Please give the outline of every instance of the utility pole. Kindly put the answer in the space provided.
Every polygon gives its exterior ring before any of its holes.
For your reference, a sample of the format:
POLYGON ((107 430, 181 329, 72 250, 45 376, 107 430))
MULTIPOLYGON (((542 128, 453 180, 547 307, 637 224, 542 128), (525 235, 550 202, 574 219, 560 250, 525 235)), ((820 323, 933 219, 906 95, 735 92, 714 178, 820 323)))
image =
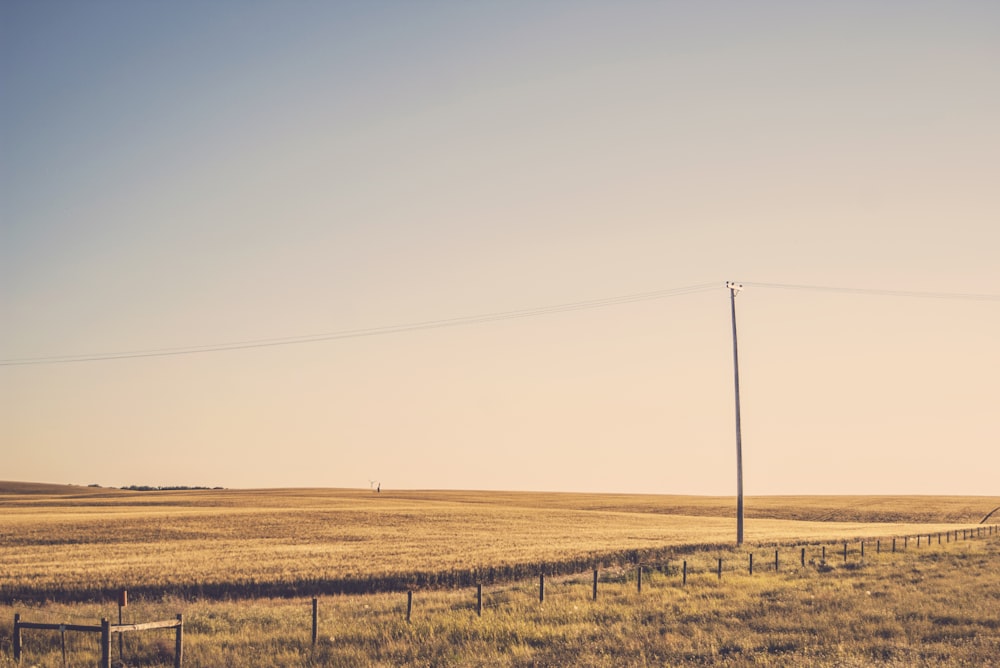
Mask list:
POLYGON ((728 280, 726 286, 730 291, 733 344, 735 401, 736 451, 737 475, 737 531, 736 542, 738 546, 743 544, 744 514, 741 433, 740 394, 738 352, 735 301, 735 296, 742 289, 742 285, 728 280))

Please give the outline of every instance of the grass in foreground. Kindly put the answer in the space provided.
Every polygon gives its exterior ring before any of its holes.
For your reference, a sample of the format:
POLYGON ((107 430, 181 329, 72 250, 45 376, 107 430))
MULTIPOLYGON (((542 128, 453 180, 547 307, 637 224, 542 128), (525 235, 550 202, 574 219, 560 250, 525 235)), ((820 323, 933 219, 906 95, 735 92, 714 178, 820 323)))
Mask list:
MULTIPOLYGON (((863 562, 855 552, 846 563, 831 551, 823 564, 812 547, 806 567, 791 559, 781 572, 765 571, 749 576, 742 569, 725 572, 721 582, 712 571, 714 555, 690 555, 693 573, 684 587, 676 572, 645 574, 642 593, 637 593, 633 570, 603 572, 598 601, 592 601, 589 574, 547 582, 545 603, 538 602, 537 580, 485 589, 483 617, 474 612, 474 589, 416 592, 411 624, 405 622, 405 594, 324 597, 320 601, 320 639, 315 649, 310 643, 311 605, 309 599, 273 599, 237 602, 165 600, 138 602, 126 610, 137 621, 172 618, 179 611, 185 615, 185 665, 196 666, 613 666, 713 665, 718 666, 991 666, 1000 664, 1000 539, 995 536, 876 555, 869 552, 863 562)), ((0 614, 11 621, 14 611, 33 621, 89 623, 118 613, 110 604, 0 605, 0 614)), ((131 665, 171 666, 172 636, 165 631, 129 637, 126 653, 131 665)), ((58 634, 32 633, 27 639, 25 665, 62 666, 58 634)), ((91 665, 97 660, 96 639, 78 636, 70 639, 70 665, 91 665)), ((0 665, 9 665, 10 622, 0 625, 0 665)))

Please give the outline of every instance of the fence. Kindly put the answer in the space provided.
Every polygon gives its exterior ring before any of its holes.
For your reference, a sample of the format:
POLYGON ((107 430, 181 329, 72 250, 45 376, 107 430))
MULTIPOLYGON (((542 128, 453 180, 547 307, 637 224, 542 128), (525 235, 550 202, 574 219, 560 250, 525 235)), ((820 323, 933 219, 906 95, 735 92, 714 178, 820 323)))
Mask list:
MULTIPOLYGON (((14 614, 13 647, 14 661, 19 664, 22 656, 22 631, 26 629, 59 631, 64 634, 68 631, 100 634, 101 658, 99 668, 111 668, 111 634, 116 633, 120 634, 157 629, 175 628, 175 648, 174 667, 180 668, 182 664, 183 650, 183 616, 178 613, 175 620, 158 621, 136 624, 122 624, 112 625, 105 617, 99 625, 55 624, 20 621, 20 614, 14 614)), ((65 643, 63 647, 65 664, 65 643)))
MULTIPOLYGON (((687 587, 689 575, 698 572, 715 575, 718 580, 722 581, 724 572, 737 572, 740 568, 724 569, 724 559, 720 557, 712 561, 712 566, 698 571, 685 559, 680 561, 680 566, 675 568, 669 560, 656 564, 635 564, 635 583, 637 593, 642 594, 644 568, 647 572, 654 570, 667 575, 679 574, 681 586, 687 587)), ((1000 535, 1000 525, 989 525, 974 528, 927 534, 916 535, 918 548, 924 545, 929 547, 936 541, 939 545, 973 538, 1000 535)), ((857 549, 851 550, 852 541, 835 542, 846 565, 852 553, 861 561, 865 561, 866 545, 870 548, 874 543, 876 555, 891 554, 883 549, 882 539, 857 540, 857 549)), ((319 598, 312 597, 312 645, 317 644, 319 616, 318 612, 319 598)), ((776 573, 781 572, 781 549, 775 548, 773 554, 773 562, 769 560, 764 565, 764 569, 776 573)), ((827 563, 827 545, 812 545, 820 558, 817 564, 821 570, 833 570, 827 563)), ((538 571, 538 603, 544 603, 546 594, 546 573, 544 567, 538 571)), ((405 620, 410 624, 414 605, 414 590, 407 590, 406 595, 405 620)), ((481 618, 483 612, 483 584, 477 583, 476 591, 475 614, 481 618)), ((599 588, 599 568, 592 568, 592 600, 597 601, 599 588)), ((804 568, 807 564, 808 546, 787 546, 793 550, 798 547, 799 565, 804 568)), ((909 536, 903 536, 903 549, 897 550, 897 538, 892 538, 892 554, 909 549, 909 536)), ((752 577, 755 572, 754 552, 747 552, 747 573, 752 577)), ((758 564, 757 573, 762 570, 758 564)))
MULTIPOLYGON (((24 622, 18 613, 14 615, 13 650, 15 662, 20 663, 22 652, 22 631, 27 629, 100 633, 101 659, 99 667, 111 668, 111 634, 174 628, 176 632, 174 666, 180 668, 183 658, 183 616, 178 613, 175 620, 160 621, 136 624, 113 624, 102 618, 100 626, 24 622)), ((700 569, 689 567, 687 559, 681 560, 679 566, 668 558, 658 563, 634 563, 636 592, 642 594, 644 572, 657 571, 668 576, 680 576, 680 585, 687 587, 689 574, 703 573, 722 581, 724 573, 745 571, 752 577, 755 572, 754 552, 748 552, 742 557, 747 559, 745 567, 736 566, 726 569, 724 557, 712 558, 710 566, 700 569)), ((918 549, 925 545, 929 547, 935 542, 941 544, 981 537, 1000 535, 1000 525, 989 525, 932 534, 921 534, 915 538, 918 549)), ((890 554, 883 546, 883 539, 859 540, 857 549, 851 552, 851 541, 835 542, 836 547, 842 547, 843 562, 847 563, 851 554, 855 554, 862 562, 866 557, 866 545, 870 546, 874 543, 876 554, 890 554)), ((797 547, 800 566, 805 568, 810 547, 820 558, 816 565, 826 567, 827 544, 805 546, 784 546, 795 551, 797 547)), ((758 562, 757 571, 768 570, 774 573, 782 572, 781 547, 774 549, 772 563, 769 549, 764 563, 758 562)), ((312 645, 317 645, 319 620, 319 598, 312 597, 312 645)), ((545 603, 546 570, 543 566, 537 569, 539 603, 545 603)), ((477 582, 475 611, 478 616, 483 615, 483 584, 477 582)), ((592 599, 598 600, 600 568, 592 568, 592 599)), ((414 605, 414 591, 409 589, 406 593, 406 621, 410 623, 414 605)), ((897 553, 897 537, 891 538, 891 553, 897 553)), ((903 536, 902 550, 909 550, 909 536, 903 536)), ((581 575, 582 571, 571 573, 563 571, 560 575, 581 575)))

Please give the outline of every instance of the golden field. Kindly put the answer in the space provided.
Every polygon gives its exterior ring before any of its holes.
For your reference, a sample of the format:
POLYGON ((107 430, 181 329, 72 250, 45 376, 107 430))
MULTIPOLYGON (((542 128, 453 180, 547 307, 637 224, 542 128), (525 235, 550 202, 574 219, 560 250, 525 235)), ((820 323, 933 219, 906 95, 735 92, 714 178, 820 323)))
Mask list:
MULTIPOLYGON (((123 587, 131 592, 125 622, 163 620, 184 613, 186 666, 716 666, 1000 666, 1000 540, 994 515, 985 527, 978 523, 1000 504, 1000 497, 747 497, 746 545, 735 548, 734 499, 709 497, 437 491, 253 490, 137 491, 0 482, 0 618, 61 624, 90 624, 116 615, 115 594, 123 587), (320 599, 319 638, 311 643, 311 599, 320 599), (591 568, 600 567, 600 597, 592 600, 591 568), (483 583, 483 614, 475 614, 475 583, 483 583), (538 573, 547 574, 545 602, 538 601, 538 573), (412 620, 406 621, 406 590, 415 591, 412 620), (637 587, 637 568, 644 570, 642 592, 637 587)), ((27 666, 52 667, 65 665, 93 665, 100 654, 93 634, 67 634, 25 631, 23 650, 27 666)), ((124 647, 126 665, 173 666, 172 632, 130 633, 124 647)), ((13 666, 11 625, 0 622, 0 666, 13 666)))
MULTIPOLYGON (((124 621, 139 622, 185 616, 185 666, 503 666, 818 666, 1000 666, 1000 542, 995 515, 985 527, 978 522, 1000 504, 998 497, 775 497, 747 499, 747 545, 735 550, 732 498, 473 492, 372 492, 352 490, 275 490, 142 492, 0 483, 0 587, 0 618, 85 625, 116 616, 114 589, 127 585, 132 596, 124 621), (311 599, 319 595, 319 636, 311 643, 311 599), (484 581, 482 617, 476 614, 473 582, 484 581), (601 565, 598 600, 592 600, 591 566, 601 565), (537 573, 547 572, 545 602, 539 601, 537 573), (414 589, 412 619, 407 623, 405 589, 414 589), (637 561, 643 565, 642 591, 637 586, 637 561), (747 572, 749 552, 756 556, 754 574, 747 572), (780 550, 780 569, 773 568, 774 550, 780 550), (721 579, 716 570, 719 557, 725 561, 721 579), (364 594, 334 594, 354 588, 364 594)), ((128 666, 171 666, 173 659, 172 632, 156 631, 127 635, 124 658, 128 666)), ((24 664, 45 668, 65 665, 59 632, 31 631, 24 634, 24 664)), ((93 634, 66 634, 67 665, 94 665, 99 653, 93 634)), ((0 666, 12 666, 10 623, 0 623, 0 666)))
MULTIPOLYGON (((180 595, 221 598, 382 591, 514 580, 545 570, 551 573, 578 573, 593 566, 663 561, 698 549, 730 551, 735 531, 733 499, 708 497, 435 491, 308 490, 214 490, 138 492, 86 487, 0 483, 0 595, 5 600, 83 600, 104 598, 123 586, 142 596, 180 595)), ((746 501, 746 548, 936 533, 975 525, 1000 503, 1000 497, 749 497, 746 501)))
MULTIPOLYGON (((863 562, 793 565, 779 573, 727 573, 721 581, 706 572, 682 586, 677 576, 646 572, 641 594, 627 572, 602 574, 598 601, 592 601, 589 577, 566 577, 547 584, 545 603, 538 602, 536 581, 485 588, 482 617, 476 615, 473 589, 417 592, 410 624, 405 621, 406 596, 401 593, 323 597, 319 602, 319 638, 311 644, 311 602, 307 599, 258 599, 238 602, 168 599, 136 602, 125 609, 126 620, 170 619, 180 610, 185 616, 185 666, 349 666, 386 668, 394 666, 462 666, 514 668, 569 666, 610 668, 640 666, 808 666, 818 668, 884 666, 898 668, 919 666, 986 667, 1000 665, 1000 542, 994 539, 951 543, 940 547, 867 557, 863 562)), ((16 612, 33 621, 88 623, 118 614, 113 602, 0 606, 0 616, 16 612)), ((153 632, 128 636, 124 655, 129 666, 171 666, 173 657, 171 632, 153 632)), ((24 664, 44 668, 63 666, 58 633, 35 632, 25 638, 24 664)), ((95 638, 71 634, 67 640, 70 665, 94 665, 99 657, 95 638)), ((9 653, 9 625, 0 623, 0 666, 13 666, 9 653)))

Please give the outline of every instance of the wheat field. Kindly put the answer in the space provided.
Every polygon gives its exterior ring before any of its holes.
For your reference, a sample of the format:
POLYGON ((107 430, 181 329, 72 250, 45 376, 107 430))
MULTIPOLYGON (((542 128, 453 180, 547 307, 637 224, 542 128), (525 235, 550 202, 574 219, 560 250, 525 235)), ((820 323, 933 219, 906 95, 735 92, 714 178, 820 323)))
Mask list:
MULTIPOLYGON (((216 598, 383 591, 519 579, 544 568, 554 573, 578 572, 592 567, 661 559, 695 549, 731 549, 734 538, 733 499, 706 497, 436 491, 372 492, 368 490, 211 490, 139 492, 85 487, 0 483, 0 594, 6 599, 86 600, 103 598, 123 587, 146 596, 177 595, 216 598)), ((975 524, 1000 503, 998 497, 749 497, 746 501, 746 545, 787 544, 937 533, 975 524)))
MULTIPOLYGON (((978 523, 1000 504, 999 497, 748 497, 746 545, 736 549, 733 499, 705 497, 438 491, 303 490, 197 490, 140 492, 84 487, 0 483, 0 616, 62 625, 116 618, 115 597, 121 587, 131 592, 126 623, 185 617, 185 666, 596 666, 991 666, 1000 658, 1000 548, 994 516, 985 527, 978 523), (320 607, 317 643, 311 643, 311 596, 320 607), (483 583, 483 613, 476 615, 473 583, 483 583), (592 568, 600 568, 600 596, 592 600, 592 568), (406 590, 413 593, 413 619, 406 621, 406 590), (539 601, 539 573, 546 573, 545 601, 539 601), (751 553, 758 558, 752 575, 747 566, 751 553)), ((93 665, 100 653, 93 636, 35 631, 24 638, 25 659, 42 668, 65 665, 93 665)), ((162 631, 130 635, 123 647, 125 665, 173 666, 173 636, 162 631)), ((0 622, 0 666, 13 666, 11 626, 0 622)))

